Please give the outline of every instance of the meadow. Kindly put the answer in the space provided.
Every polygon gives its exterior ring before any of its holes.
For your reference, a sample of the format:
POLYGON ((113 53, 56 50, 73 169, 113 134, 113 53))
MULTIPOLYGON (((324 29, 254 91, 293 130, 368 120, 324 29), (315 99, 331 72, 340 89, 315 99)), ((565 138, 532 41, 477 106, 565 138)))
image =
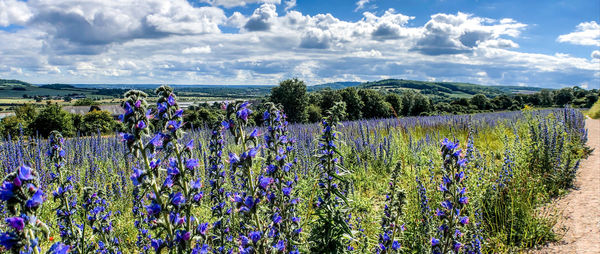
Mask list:
POLYGON ((343 113, 334 106, 320 124, 288 124, 280 107, 271 104, 263 115, 265 126, 248 126, 248 117, 254 108, 247 103, 238 102, 224 105, 222 122, 190 131, 182 128, 182 113, 170 88, 157 88, 158 105, 147 105, 144 92, 127 92, 122 120, 130 131, 111 137, 102 136, 63 138, 56 132, 48 139, 19 136, 0 143, 0 178, 4 179, 0 192, 4 219, 0 229, 0 246, 13 252, 40 253, 229 253, 454 253, 511 252, 529 249, 558 238, 551 229, 556 219, 541 207, 552 199, 564 194, 572 185, 579 163, 588 153, 584 117, 580 111, 572 108, 535 110, 531 109, 510 112, 380 119, 338 122, 343 113))

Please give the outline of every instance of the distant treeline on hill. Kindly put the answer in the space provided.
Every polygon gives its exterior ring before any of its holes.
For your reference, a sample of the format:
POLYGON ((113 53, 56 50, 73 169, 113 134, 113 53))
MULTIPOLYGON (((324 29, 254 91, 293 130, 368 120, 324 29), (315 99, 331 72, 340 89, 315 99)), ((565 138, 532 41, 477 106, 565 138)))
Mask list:
MULTIPOLYGON (((254 124, 261 125, 266 102, 279 103, 283 106, 290 122, 305 123, 320 121, 327 111, 337 102, 343 102, 346 114, 344 120, 351 120, 394 117, 473 113, 522 109, 527 105, 531 107, 559 107, 568 106, 580 108, 590 108, 598 99, 599 93, 598 89, 587 90, 576 87, 555 90, 512 87, 487 87, 473 84, 440 82, 438 83, 402 80, 386 80, 359 84, 351 82, 336 84, 326 84, 316 88, 309 89, 303 81, 298 79, 283 80, 279 85, 270 88, 270 93, 260 97, 256 96, 248 98, 252 101, 253 114, 249 117, 254 124), (513 93, 519 89, 528 91, 528 94, 513 93)), ((95 133, 99 131, 105 134, 121 129, 121 123, 115 120, 111 113, 91 107, 89 112, 83 115, 68 113, 55 103, 38 108, 31 103, 16 107, 14 116, 4 117, 0 123, 0 136, 17 135, 22 131, 27 135, 38 135, 46 136, 53 130, 59 130, 67 136, 79 133, 95 133)), ((201 127, 219 120, 221 112, 219 103, 205 104, 189 106, 183 115, 187 127, 201 127)), ((78 100, 75 104, 92 106, 97 104, 94 100, 87 98, 78 100)), ((70 87, 61 85, 49 85, 55 89, 71 89, 70 87)), ((185 97, 190 91, 184 89, 176 94, 185 97)), ((257 92, 265 87, 258 87, 248 93, 257 92)))

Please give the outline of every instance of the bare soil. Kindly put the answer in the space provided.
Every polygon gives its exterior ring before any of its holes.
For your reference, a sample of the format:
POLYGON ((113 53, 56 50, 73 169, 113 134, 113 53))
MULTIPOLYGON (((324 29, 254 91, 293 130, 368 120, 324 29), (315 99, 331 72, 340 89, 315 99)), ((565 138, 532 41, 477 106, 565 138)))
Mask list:
POLYGON ((558 242, 553 243, 535 252, 538 253, 600 253, 600 120, 586 119, 586 126, 588 133, 588 144, 594 151, 586 160, 582 161, 577 175, 574 189, 562 198, 553 202, 552 207, 556 208, 559 213, 559 217, 558 222, 554 229, 556 233, 563 236, 558 242))

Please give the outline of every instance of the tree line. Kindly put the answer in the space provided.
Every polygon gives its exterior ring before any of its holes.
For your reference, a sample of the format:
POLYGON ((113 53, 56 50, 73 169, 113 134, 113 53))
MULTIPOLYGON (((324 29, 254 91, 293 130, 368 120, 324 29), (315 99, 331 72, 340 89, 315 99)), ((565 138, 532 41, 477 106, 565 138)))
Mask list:
MULTIPOLYGON (((493 97, 478 93, 469 98, 449 98, 443 101, 434 101, 426 95, 410 89, 402 90, 402 92, 388 92, 365 88, 349 87, 337 90, 327 89, 309 92, 304 81, 295 78, 282 81, 271 89, 270 95, 252 101, 255 110, 249 118, 251 124, 262 125, 263 117, 259 112, 264 112, 268 102, 282 105, 291 123, 311 123, 320 121, 326 112, 339 102, 344 105, 346 114, 343 120, 351 120, 395 117, 474 113, 523 109, 527 105, 533 107, 559 107, 568 106, 580 108, 590 108, 598 99, 599 93, 598 89, 588 90, 577 87, 571 87, 554 90, 545 89, 531 94, 505 94, 493 97)), ((46 138, 52 130, 59 130, 66 136, 95 133, 108 134, 121 129, 122 124, 112 118, 109 112, 101 111, 91 99, 78 100, 77 105, 90 105, 93 109, 84 115, 72 114, 65 111, 57 104, 48 104, 40 109, 30 104, 21 105, 15 109, 15 116, 8 116, 0 121, 0 136, 31 135, 40 135, 46 138)), ((216 121, 221 111, 219 103, 209 104, 204 103, 196 106, 191 106, 185 111, 184 118, 186 128, 201 127, 216 121)))
MULTIPOLYGON (((254 102, 258 112, 262 112, 262 105, 267 102, 272 102, 283 106, 290 122, 301 123, 310 123, 320 121, 325 112, 338 102, 344 102, 346 115, 343 120, 351 120, 394 117, 476 113, 497 111, 520 110, 527 105, 531 107, 560 107, 569 106, 577 108, 589 108, 598 100, 599 94, 598 89, 588 90, 577 87, 570 87, 557 90, 542 89, 541 91, 529 94, 504 94, 492 97, 481 94, 476 94, 469 98, 458 98, 434 101, 428 96, 416 91, 409 89, 399 92, 387 92, 365 88, 349 87, 337 90, 327 89, 311 92, 307 92, 307 85, 301 80, 295 78, 281 81, 278 86, 272 88, 271 94, 254 102)), ((203 104, 189 108, 186 112, 186 124, 196 126, 201 126, 217 119, 218 104, 211 105, 203 104)), ((255 113, 252 118, 255 124, 261 125, 262 121, 260 114, 255 113)))

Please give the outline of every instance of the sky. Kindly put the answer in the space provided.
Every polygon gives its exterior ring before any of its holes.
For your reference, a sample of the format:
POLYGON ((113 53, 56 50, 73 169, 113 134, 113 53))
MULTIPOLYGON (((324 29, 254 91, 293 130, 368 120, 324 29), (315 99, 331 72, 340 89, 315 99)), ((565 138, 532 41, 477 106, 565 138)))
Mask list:
POLYGON ((507 85, 558 88, 576 85, 587 89, 600 88, 600 0, 543 1, 403 0, 108 0, 77 1, 73 0, 0 0, 0 79, 18 79, 37 84, 55 83, 176 84, 233 85, 274 85, 287 78, 297 77, 310 85, 339 81, 371 81, 394 78, 434 81, 466 82, 487 85, 507 85))

